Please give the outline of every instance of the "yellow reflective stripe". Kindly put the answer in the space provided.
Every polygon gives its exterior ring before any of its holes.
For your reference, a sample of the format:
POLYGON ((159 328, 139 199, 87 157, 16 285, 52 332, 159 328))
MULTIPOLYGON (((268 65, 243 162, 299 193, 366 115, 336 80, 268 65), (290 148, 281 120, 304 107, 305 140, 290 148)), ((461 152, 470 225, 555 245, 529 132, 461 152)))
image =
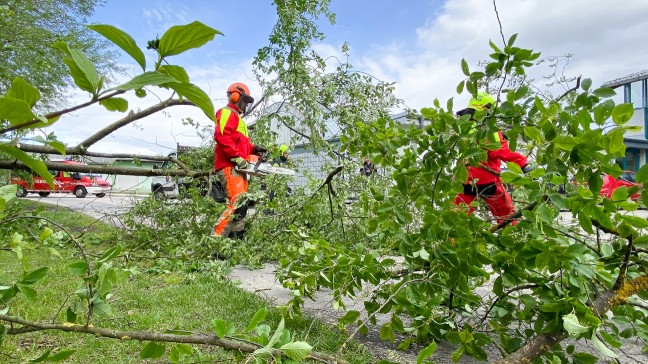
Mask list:
POLYGON ((245 137, 249 137, 248 135, 248 131, 246 123, 245 123, 239 115, 239 121, 237 129, 237 131, 244 135, 245 137))
MULTIPOLYGON (((221 109, 221 115, 219 121, 219 125, 221 134, 225 133, 224 132, 225 126, 230 117, 233 110, 228 107, 224 107, 226 108, 221 109)), ((244 135, 245 137, 249 137, 248 132, 247 126, 239 114, 235 112, 238 117, 238 122, 237 131, 244 135)))
POLYGON ((224 132, 225 126, 231 114, 231 110, 227 108, 223 108, 222 110, 221 108, 221 115, 219 121, 219 126, 221 134, 225 133, 224 132))

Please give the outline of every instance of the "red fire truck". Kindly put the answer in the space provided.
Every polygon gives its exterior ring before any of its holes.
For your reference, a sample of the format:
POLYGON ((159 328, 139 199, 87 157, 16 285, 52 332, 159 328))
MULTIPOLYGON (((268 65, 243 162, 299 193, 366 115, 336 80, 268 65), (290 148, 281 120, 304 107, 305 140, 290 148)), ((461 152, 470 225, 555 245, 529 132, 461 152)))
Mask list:
MULTIPOLYGON (((29 193, 37 193, 42 197, 47 197, 51 192, 60 193, 72 193, 79 198, 83 198, 88 194, 92 194, 98 197, 104 197, 106 193, 110 192, 112 187, 110 183, 99 175, 95 174, 84 174, 77 172, 70 172, 52 170, 48 171, 53 175, 54 189, 52 189, 46 181, 42 177, 35 175, 28 181, 20 177, 13 176, 10 183, 18 185, 16 193, 16 197, 25 197, 29 193)), ((84 164, 76 161, 62 161, 66 164, 84 164)))

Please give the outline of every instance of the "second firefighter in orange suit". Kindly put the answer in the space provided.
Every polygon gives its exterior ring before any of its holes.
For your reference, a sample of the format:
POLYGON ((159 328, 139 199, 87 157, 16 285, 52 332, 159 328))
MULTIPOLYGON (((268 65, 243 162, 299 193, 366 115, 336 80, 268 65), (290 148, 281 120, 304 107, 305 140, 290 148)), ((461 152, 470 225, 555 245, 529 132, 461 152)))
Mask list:
POLYGON ((244 234, 244 219, 247 213, 247 201, 245 201, 245 194, 248 190, 248 181, 246 175, 237 171, 236 167, 244 170, 248 165, 247 160, 251 154, 264 153, 266 149, 252 144, 249 135, 247 126, 241 115, 254 100, 250 95, 248 87, 241 83, 234 83, 227 88, 228 104, 216 112, 216 123, 214 137, 216 143, 214 165, 215 174, 224 189, 227 206, 214 227, 211 236, 217 236, 235 238, 242 238, 244 234))
MULTIPOLYGON (((493 136, 496 142, 501 144, 497 150, 487 150, 487 160, 476 167, 468 166, 468 179, 463 185, 464 191, 456 196, 454 203, 458 205, 464 204, 468 206, 468 213, 474 213, 474 207, 470 204, 478 197, 484 200, 489 210, 498 223, 503 222, 516 211, 511 198, 499 175, 502 161, 515 163, 521 167, 525 173, 533 169, 527 165, 527 158, 521 154, 510 150, 502 132, 498 131, 493 136)), ((495 105, 495 99, 487 93, 481 92, 476 97, 471 99, 468 108, 457 112, 459 116, 467 114, 473 115, 477 111, 482 111, 495 105)), ((510 225, 515 225, 518 221, 513 221, 510 225)))

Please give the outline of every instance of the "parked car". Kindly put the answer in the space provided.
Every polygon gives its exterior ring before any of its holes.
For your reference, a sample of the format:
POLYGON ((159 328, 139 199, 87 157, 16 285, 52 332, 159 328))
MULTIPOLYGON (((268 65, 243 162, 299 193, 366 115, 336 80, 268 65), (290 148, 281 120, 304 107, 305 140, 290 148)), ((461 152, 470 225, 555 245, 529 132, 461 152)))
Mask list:
MULTIPOLYGON (((29 193, 37 193, 42 197, 47 197, 51 192, 62 193, 72 193, 79 198, 83 198, 88 194, 92 194, 100 198, 105 196, 112 188, 111 184, 106 180, 97 174, 82 174, 78 172, 70 172, 50 170, 50 174, 52 174, 54 182, 53 190, 46 181, 41 177, 34 174, 30 181, 17 176, 13 176, 10 183, 18 185, 16 193, 16 197, 25 197, 29 193)), ((72 161, 62 161, 66 164, 83 164, 83 163, 72 161)))
MULTIPOLYGON (((642 187, 642 184, 636 182, 635 172, 629 171, 626 171, 617 178, 606 174, 602 175, 603 180, 602 189, 601 187, 600 195, 611 199, 615 190, 620 187, 625 186, 628 188, 635 186, 642 187)), ((634 193, 629 197, 634 201, 638 200, 642 194, 638 193, 634 193)))

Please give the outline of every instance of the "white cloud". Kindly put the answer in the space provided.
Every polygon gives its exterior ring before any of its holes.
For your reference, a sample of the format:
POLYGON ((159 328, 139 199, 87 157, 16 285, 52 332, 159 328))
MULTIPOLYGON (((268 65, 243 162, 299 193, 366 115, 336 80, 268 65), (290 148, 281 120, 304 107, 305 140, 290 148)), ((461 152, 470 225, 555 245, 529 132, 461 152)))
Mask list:
MULTIPOLYGON (((515 33, 519 34, 516 45, 542 52, 543 56, 576 55, 566 71, 568 75, 592 78, 595 85, 647 68, 648 51, 642 45, 648 29, 648 1, 631 0, 620 3, 598 0, 505 0, 496 2, 506 40, 515 33)), ((383 48, 379 54, 373 54, 363 57, 358 68, 366 68, 397 82, 397 95, 405 100, 408 106, 418 108, 431 105, 434 96, 444 100, 455 95, 455 86, 463 77, 460 71, 460 60, 464 57, 475 70, 479 61, 487 59, 491 50, 488 45, 489 39, 501 46, 502 41, 492 2, 483 0, 448 0, 439 12, 416 30, 418 52, 404 52, 405 46, 393 49, 383 48)), ((455 105, 468 97, 462 95, 457 98, 455 105)), ((540 73, 550 73, 545 67, 540 73)))

